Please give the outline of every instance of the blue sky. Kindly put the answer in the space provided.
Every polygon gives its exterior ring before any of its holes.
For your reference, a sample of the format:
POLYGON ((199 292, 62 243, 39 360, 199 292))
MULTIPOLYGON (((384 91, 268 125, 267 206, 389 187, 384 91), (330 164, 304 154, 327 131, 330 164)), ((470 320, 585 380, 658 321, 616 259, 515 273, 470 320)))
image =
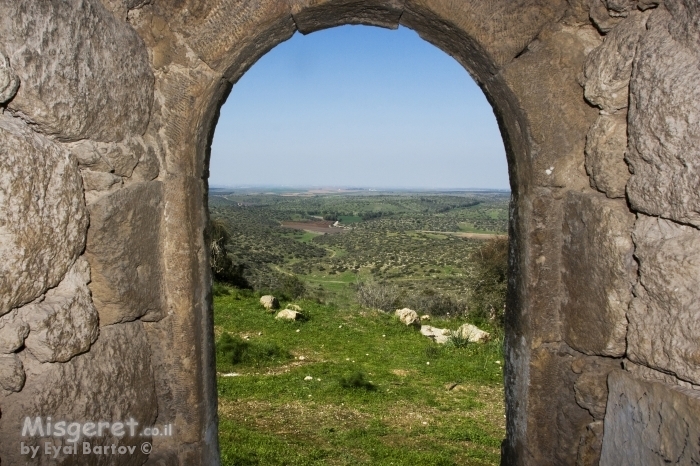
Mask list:
POLYGON ((504 148, 493 112, 481 91, 461 65, 442 51, 421 39, 410 29, 389 30, 364 26, 342 26, 304 36, 298 33, 262 57, 235 85, 221 111, 212 146, 210 186, 254 186, 416 188, 509 188, 504 148))

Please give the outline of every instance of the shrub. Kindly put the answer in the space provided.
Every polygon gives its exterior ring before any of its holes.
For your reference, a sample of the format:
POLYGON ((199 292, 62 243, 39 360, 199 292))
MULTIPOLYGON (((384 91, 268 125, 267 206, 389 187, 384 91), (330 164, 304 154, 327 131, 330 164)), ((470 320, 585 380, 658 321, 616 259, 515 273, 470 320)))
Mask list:
POLYGON ((282 285, 282 294, 291 299, 297 299, 303 296, 306 292, 306 288, 304 282, 295 275, 288 275, 284 277, 282 285))
POLYGON ((227 245, 231 238, 230 234, 224 222, 219 219, 213 218, 210 222, 209 228, 210 240, 209 244, 210 254, 210 258, 212 273, 216 281, 227 283, 240 288, 249 288, 250 286, 244 276, 244 264, 240 263, 234 263, 230 257, 227 249, 227 245))
POLYGON ((366 380, 364 373, 357 371, 345 376, 340 378, 339 383, 342 388, 347 389, 363 389, 368 391, 372 391, 376 389, 376 388, 370 381, 366 380))
POLYGON ((457 348, 463 348, 469 345, 471 340, 461 332, 452 332, 448 339, 447 344, 452 347, 457 348))
POLYGON ((358 283, 357 288, 356 295, 358 303, 365 307, 377 309, 387 312, 392 311, 397 305, 399 293, 396 287, 389 285, 383 284, 373 280, 369 280, 364 282, 358 283))
POLYGON ((444 316, 448 315, 455 317, 465 314, 468 306, 466 302, 446 294, 441 294, 435 290, 429 288, 417 293, 411 293, 405 298, 404 303, 407 307, 413 309, 422 314, 426 313, 435 316, 444 316))
POLYGON ((484 243, 472 253, 471 258, 475 266, 476 282, 471 297, 472 310, 469 314, 480 319, 487 319, 499 325, 503 324, 506 300, 508 265, 508 247, 509 243, 507 238, 495 238, 484 243))

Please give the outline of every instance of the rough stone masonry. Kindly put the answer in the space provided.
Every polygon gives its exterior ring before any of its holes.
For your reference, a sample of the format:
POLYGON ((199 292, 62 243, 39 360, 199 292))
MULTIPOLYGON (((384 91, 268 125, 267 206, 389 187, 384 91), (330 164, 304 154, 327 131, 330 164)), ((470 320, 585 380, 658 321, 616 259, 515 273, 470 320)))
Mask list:
POLYGON ((307 33, 345 23, 410 28, 463 64, 492 103, 506 146, 512 190, 510 276, 506 331, 506 389, 507 435, 502 448, 502 465, 684 465, 700 463, 700 29, 700 3, 696 0, 246 0, 0 0, 0 463, 8 464, 218 465, 216 398, 209 270, 206 249, 208 153, 219 110, 231 87, 259 57, 297 31, 307 33), (48 433, 48 424, 64 421, 91 432, 102 422, 110 423, 100 435, 89 436, 91 448, 113 452, 109 455, 73 454, 64 437, 48 433), (172 436, 137 436, 119 430, 121 422, 147 426, 173 426, 172 436))

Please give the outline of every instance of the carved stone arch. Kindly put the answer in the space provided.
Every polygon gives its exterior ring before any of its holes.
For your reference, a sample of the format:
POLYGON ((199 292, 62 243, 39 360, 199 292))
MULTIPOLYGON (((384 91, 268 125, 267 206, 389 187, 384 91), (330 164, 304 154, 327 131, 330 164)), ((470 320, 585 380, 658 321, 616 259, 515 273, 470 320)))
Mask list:
MULTIPOLYGON (((174 425, 174 436, 153 438, 152 464, 218 464, 217 415, 209 268, 206 243, 208 150, 220 108, 232 86, 258 58, 298 30, 305 33, 345 24, 408 27, 456 59, 473 76, 493 106, 506 147, 512 195, 510 218, 510 274, 506 335, 505 375, 507 430, 501 463, 524 465, 598 464, 641 464, 661 455, 680 464, 700 461, 698 451, 684 447, 700 434, 700 365, 697 354, 700 259, 698 169, 700 165, 698 44, 700 11, 692 0, 640 1, 582 0, 67 0, 63 2, 23 2, 0 0, 0 106, 0 168, 0 458, 9 465, 24 462, 19 452, 23 416, 49 416, 87 422, 133 415, 143 424, 174 425)), ((69 465, 76 459, 66 456, 58 462, 69 465)), ((144 455, 123 461, 146 462, 144 455)))

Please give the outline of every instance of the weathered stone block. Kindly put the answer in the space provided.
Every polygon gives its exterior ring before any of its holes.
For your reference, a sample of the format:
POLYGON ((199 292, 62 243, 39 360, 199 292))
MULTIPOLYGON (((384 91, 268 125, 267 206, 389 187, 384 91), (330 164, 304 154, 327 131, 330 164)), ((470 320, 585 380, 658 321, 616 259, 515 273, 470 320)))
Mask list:
POLYGON ((649 31, 642 38, 636 55, 630 89, 629 126, 628 130, 629 144, 627 157, 632 173, 627 188, 630 203, 634 209, 645 214, 665 217, 684 223, 700 226, 700 133, 697 129, 700 125, 700 69, 700 56, 695 48, 689 48, 674 39, 669 32, 669 27, 676 24, 663 9, 659 8, 649 17, 649 31))
POLYGON ((603 421, 596 421, 586 426, 586 432, 581 437, 576 462, 576 466, 599 466, 604 429, 604 425, 603 421))
POLYGON ((639 284, 635 289, 635 297, 629 310, 628 356, 630 360, 664 371, 674 373, 680 378, 700 385, 700 348, 697 343, 700 336, 700 290, 697 283, 700 272, 700 231, 690 226, 680 225, 668 220, 640 215, 634 228, 635 255, 639 263, 639 284))
POLYGON ((127 23, 119 21, 96 0, 70 0, 58 2, 19 2, 15 0, 1 0, 0 5, 0 28, 3 32, 3 46, 22 85, 7 108, 36 124, 40 131, 68 140, 87 138, 109 141, 120 140, 128 134, 142 134, 148 122, 153 95, 154 79, 143 42, 127 23))
POLYGON ((565 339, 570 346, 588 355, 621 356, 625 353, 627 324, 626 314, 632 295, 632 287, 636 279, 636 265, 633 258, 633 246, 631 236, 634 219, 623 201, 611 200, 598 193, 588 193, 570 192, 566 198, 563 227, 562 276, 563 284, 562 319, 565 339))
POLYGON ((11 309, 34 300, 49 288, 57 285, 84 247, 88 218, 83 196, 81 179, 75 162, 67 151, 57 144, 44 137, 33 132, 22 121, 6 115, 0 115, 0 208, 0 312, 1 316, 11 309))
POLYGON ((530 383, 527 418, 531 432, 529 436, 539 448, 524 460, 524 464, 541 465, 566 465, 575 464, 578 453, 580 439, 589 424, 594 420, 586 410, 578 406, 575 399, 574 382, 578 376, 570 368, 574 358, 573 351, 564 344, 547 344, 533 350, 529 367, 530 383))
POLYGON ((508 85, 519 98, 519 105, 527 111, 531 143, 532 183, 537 186, 576 189, 590 186, 584 166, 585 135, 597 117, 597 109, 581 104, 581 88, 576 79, 584 65, 589 40, 580 36, 578 28, 557 26, 543 31, 528 51, 506 66, 502 73, 508 85), (552 113, 546 109, 556 109, 556 118, 552 118, 552 113))
POLYGON ((584 95, 589 102, 607 112, 615 112, 628 106, 628 91, 630 79, 632 72, 632 64, 639 41, 644 32, 648 14, 640 12, 634 12, 626 19, 615 26, 607 35, 603 44, 591 52, 586 59, 585 70, 585 90, 584 95))
POLYGON ((587 410, 595 420, 600 421, 604 419, 608 395, 607 378, 610 372, 621 368, 620 360, 611 358, 593 357, 588 356, 576 358, 572 363, 572 369, 576 374, 580 374, 574 384, 574 389, 578 405, 587 410))
POLYGON ((700 4, 694 0, 664 0, 664 7, 671 13, 673 20, 669 25, 669 31, 675 40, 683 44, 691 50, 696 50, 700 49, 700 4))
POLYGON ((12 392, 17 392, 21 390, 25 382, 25 372, 21 361, 16 354, 0 354, 0 386, 5 390, 12 392))
POLYGON ((24 344, 24 340, 29 332, 29 325, 19 318, 17 310, 14 310, 0 317, 0 353, 10 354, 20 348, 24 344))
MULTIPOLYGON (((177 15, 170 21, 164 21, 163 17, 152 19, 149 34, 154 42, 155 53, 159 55, 157 66, 162 64, 167 65, 168 61, 181 62, 183 58, 177 59, 178 47, 174 33, 178 33, 196 54, 213 69, 225 73, 234 83, 261 56, 279 43, 291 37, 296 29, 288 2, 283 2, 276 0, 261 0, 254 2, 242 2, 238 0, 218 0, 210 3, 181 4, 180 8, 186 8, 186 14, 177 15)), ((173 7, 170 3, 165 3, 169 17, 173 7)))
POLYGON ((406 0, 400 23, 415 30, 421 35, 466 65, 465 49, 477 55, 485 51, 496 66, 504 66, 520 53, 549 25, 555 22, 564 15, 568 6, 566 1, 557 0, 547 1, 522 1, 515 8, 513 2, 499 0, 486 2, 453 2, 441 0, 406 0), (436 34, 435 30, 444 30, 445 34, 436 34))
POLYGON ((536 191, 536 195, 529 206, 533 220, 531 229, 524 235, 529 246, 529 253, 534 260, 530 260, 520 266, 531 279, 526 283, 530 293, 527 312, 528 316, 528 327, 537 339, 531 344, 538 345, 543 342, 562 341, 560 312, 561 276, 560 269, 562 245, 562 238, 559 231, 554 225, 561 224, 562 214, 562 199, 556 199, 559 194, 552 190, 543 188, 536 191))
POLYGON ((600 115, 588 133, 586 145, 586 170, 591 178, 591 185, 611 198, 625 198, 625 189, 630 173, 624 158, 627 146, 627 128, 626 113, 610 115, 600 115))
POLYGON ((87 169, 81 171, 81 175, 85 191, 106 191, 116 185, 122 185, 122 178, 111 173, 98 171, 94 171, 87 169))
POLYGON ((680 389, 660 383, 640 380, 623 371, 617 371, 610 374, 608 381, 609 390, 608 407, 604 423, 605 424, 600 466, 679 465, 700 464, 700 450, 697 445, 700 434, 700 392, 692 390, 680 389))
MULTIPOLYGON (((0 456, 5 464, 26 464, 26 457, 20 456, 19 441, 43 447, 45 441, 55 446, 66 440, 58 437, 21 437, 22 427, 25 417, 34 418, 39 415, 44 421, 50 416, 54 423, 60 420, 79 423, 103 421, 112 422, 127 422, 131 417, 138 423, 134 437, 130 435, 129 428, 125 426, 125 435, 120 438, 112 435, 96 436, 89 439, 92 446, 100 445, 135 446, 135 454, 119 456, 119 465, 142 465, 148 457, 140 452, 140 444, 151 440, 149 436, 138 436, 144 427, 152 426, 156 417, 157 407, 150 353, 142 323, 132 322, 103 328, 99 338, 88 352, 71 359, 68 363, 41 364, 29 354, 22 353, 27 382, 22 392, 10 394, 0 401, 2 416, 0 420, 0 456)), ((101 465, 114 464, 114 456, 88 455, 61 455, 49 464, 101 465)))
POLYGON ((0 103, 4 103, 13 98, 16 93, 20 83, 19 79, 10 65, 9 58, 5 56, 1 51, 0 54, 0 103))
POLYGON ((30 332, 24 343, 27 349, 41 362, 66 362, 76 355, 88 350, 97 337, 99 332, 97 312, 92 302, 87 284, 90 279, 89 265, 84 258, 79 258, 58 287, 48 291, 43 300, 20 308, 19 315, 30 326, 30 332))
POLYGON ((618 15, 613 15, 607 6, 605 0, 594 0, 591 5, 589 12, 589 16, 591 21, 602 34, 605 34, 612 30, 622 19, 622 17, 618 15))
POLYGON ((162 291, 162 276, 160 238, 160 226, 163 213, 162 185, 158 180, 145 183, 132 184, 101 198, 90 206, 91 225, 88 231, 86 254, 92 270, 92 280, 90 287, 95 305, 99 313, 101 326, 133 320, 148 315, 152 318, 159 318, 164 310, 162 291))
POLYGON ((404 0, 375 0, 370 2, 359 0, 290 0, 289 2, 296 26, 301 33, 307 34, 317 30, 327 28, 331 25, 354 24, 362 24, 378 26, 394 29, 398 28, 400 18, 403 12, 404 0))

